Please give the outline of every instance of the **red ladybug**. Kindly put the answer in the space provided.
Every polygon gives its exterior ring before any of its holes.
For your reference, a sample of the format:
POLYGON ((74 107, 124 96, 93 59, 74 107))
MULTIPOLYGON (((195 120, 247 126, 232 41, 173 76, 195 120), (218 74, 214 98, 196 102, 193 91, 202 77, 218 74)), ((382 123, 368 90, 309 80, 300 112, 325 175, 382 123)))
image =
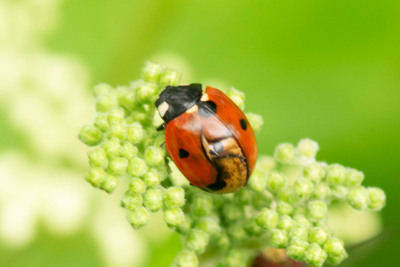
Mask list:
POLYGON ((207 191, 217 193, 227 193, 237 191, 246 184, 256 162, 257 154, 256 140, 252 128, 244 114, 224 93, 213 87, 207 86, 203 94, 201 84, 191 84, 182 86, 168 86, 160 95, 155 104, 164 122, 160 129, 165 128, 165 141, 167 150, 175 164, 192 185, 207 191))

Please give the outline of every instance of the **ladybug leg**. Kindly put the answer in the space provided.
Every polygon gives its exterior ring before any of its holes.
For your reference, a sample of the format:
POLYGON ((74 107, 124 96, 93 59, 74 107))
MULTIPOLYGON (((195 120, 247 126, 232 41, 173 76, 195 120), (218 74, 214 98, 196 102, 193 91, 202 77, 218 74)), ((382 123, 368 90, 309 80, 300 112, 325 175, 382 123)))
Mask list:
POLYGON ((165 121, 164 123, 163 123, 159 126, 157 127, 157 131, 160 131, 165 129, 166 125, 165 121))

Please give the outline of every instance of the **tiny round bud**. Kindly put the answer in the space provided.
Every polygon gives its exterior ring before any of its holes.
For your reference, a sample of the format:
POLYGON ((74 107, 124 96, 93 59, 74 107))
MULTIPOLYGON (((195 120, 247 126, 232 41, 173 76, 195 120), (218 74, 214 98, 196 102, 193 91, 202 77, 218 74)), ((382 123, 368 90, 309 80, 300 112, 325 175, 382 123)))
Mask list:
POLYGON ((162 68, 160 65, 149 62, 147 62, 142 72, 142 76, 145 81, 150 82, 158 82, 159 79, 163 69, 162 68))
POLYGON ((270 245, 276 248, 284 248, 287 246, 288 240, 288 238, 287 231, 275 228, 270 230, 270 245))
POLYGON ((102 144, 102 146, 105 151, 107 155, 107 157, 112 158, 116 157, 120 155, 122 151, 120 144, 120 142, 118 138, 113 138, 109 140, 108 140, 102 144))
POLYGON ((109 128, 108 118, 108 114, 103 113, 99 113, 101 114, 98 114, 95 120, 95 121, 94 125, 99 129, 104 132, 108 130, 109 128))
POLYGON ((110 125, 116 124, 120 124, 123 120, 125 115, 123 108, 119 107, 115 107, 109 112, 108 117, 108 121, 110 125))
POLYGON ((303 199, 308 199, 313 191, 314 189, 314 187, 313 183, 309 180, 305 178, 301 177, 299 177, 294 184, 294 188, 297 195, 299 197, 303 199))
POLYGON ((121 140, 124 140, 126 136, 127 132, 127 129, 121 124, 112 124, 108 132, 110 137, 115 137, 121 140))
POLYGON ((114 191, 118 184, 118 178, 116 176, 112 175, 107 175, 107 176, 105 180, 101 185, 100 188, 106 192, 108 193, 112 193, 114 191))
POLYGON ((280 190, 278 195, 281 200, 286 202, 294 204, 298 202, 299 198, 298 198, 297 194, 292 186, 289 186, 285 187, 280 190))
POLYGON ((318 163, 314 163, 309 165, 304 168, 303 173, 304 177, 309 179, 310 180, 315 183, 318 183, 325 175, 325 171, 323 167, 318 163))
POLYGON ((180 81, 180 76, 181 76, 180 72, 176 71, 169 70, 165 70, 161 75, 159 84, 162 86, 169 85, 179 85, 180 81))
POLYGON ((301 226, 306 228, 308 229, 310 228, 312 224, 304 214, 298 213, 300 214, 296 214, 293 218, 295 221, 296 222, 301 225, 301 226))
POLYGON ((280 215, 288 215, 292 214, 294 209, 292 205, 284 201, 278 201, 277 204, 276 210, 279 214, 280 215))
POLYGON ((251 189, 257 192, 262 192, 265 190, 266 184, 266 177, 264 173, 260 171, 256 170, 255 169, 251 176, 248 184, 251 189))
POLYGON ((386 202, 386 197, 385 193, 382 189, 375 187, 369 187, 367 189, 369 197, 369 203, 368 208, 374 211, 378 211, 382 209, 385 206, 386 202))
POLYGON ((229 225, 227 231, 229 235, 232 239, 233 240, 240 241, 244 241, 247 237, 248 239, 248 235, 244 227, 243 223, 237 222, 239 223, 234 223, 229 225))
POLYGON ((244 216, 244 212, 243 207, 232 203, 230 204, 226 204, 222 206, 222 212, 224 216, 224 218, 228 221, 234 221, 238 220, 244 216))
POLYGON ((196 228, 197 228, 203 231, 213 237, 219 236, 221 232, 221 227, 220 227, 218 219, 214 217, 202 217, 196 224, 196 228))
POLYGON ((198 229, 192 229, 189 233, 187 237, 186 244, 188 248, 198 253, 203 253, 205 250, 209 242, 209 235, 203 231, 198 229))
POLYGON ((169 187, 164 193, 164 203, 167 208, 180 207, 181 207, 184 205, 185 201, 185 194, 184 190, 180 187, 169 187))
POLYGON ((262 116, 257 114, 248 112, 248 113, 245 114, 253 130, 256 134, 260 132, 263 125, 264 124, 262 116))
POLYGON ((86 180, 95 187, 100 187, 100 186, 105 180, 107 176, 104 170, 100 168, 96 167, 93 168, 92 167, 86 177, 86 180))
POLYGON ((327 180, 329 184, 334 185, 341 185, 344 183, 346 175, 346 169, 342 166, 338 164, 333 164, 329 166, 328 167, 326 177, 327 180))
POLYGON ((161 175, 157 170, 151 169, 151 170, 145 173, 143 179, 145 183, 148 187, 153 187, 160 184, 161 179, 161 175))
POLYGON ((124 174, 126 169, 128 165, 128 160, 124 158, 119 157, 115 157, 117 158, 114 158, 110 161, 109 168, 110 171, 117 175, 121 175, 124 174))
POLYGON ((89 146, 93 146, 99 144, 101 141, 103 137, 103 135, 102 131, 95 126, 93 125, 87 125, 83 127, 82 128, 79 134, 79 139, 84 143, 89 146))
POLYGON ((129 184, 129 192, 135 194, 140 194, 144 193, 146 189, 146 185, 145 184, 141 179, 137 178, 132 178, 129 184))
POLYGON ((318 244, 314 243, 311 243, 307 248, 304 254, 304 258, 306 262, 310 265, 314 267, 318 267, 322 266, 327 258, 327 254, 318 244))
POLYGON ((368 206, 369 202, 369 197, 368 192, 364 187, 360 186, 358 187, 352 188, 347 195, 347 200, 349 204, 350 205, 355 209, 359 210, 363 210, 368 206))
POLYGON ((109 94, 102 94, 104 95, 99 95, 96 100, 96 111, 101 112, 107 112, 117 105, 117 101, 114 96, 113 96, 109 94))
POLYGON ((245 189, 243 189, 238 192, 234 194, 235 202, 241 205, 247 205, 251 203, 253 199, 253 192, 250 192, 252 191, 245 189))
POLYGON ((347 169, 345 179, 345 184, 349 187, 357 186, 361 185, 361 184, 364 179, 364 173, 360 171, 353 169, 347 169))
POLYGON ((276 160, 284 164, 290 164, 294 163, 295 159, 295 150, 293 145, 289 143, 285 143, 281 144, 276 147, 274 155, 276 160))
POLYGON ((163 206, 162 197, 163 195, 161 189, 151 188, 144 193, 144 205, 154 212, 158 210, 163 206))
POLYGON ((93 150, 88 153, 89 162, 90 166, 95 167, 106 168, 108 164, 108 161, 106 153, 104 149, 100 147, 97 147, 97 148, 93 150))
POLYGON ((150 166, 156 166, 160 164, 164 161, 165 153, 163 149, 161 147, 157 146, 151 146, 147 148, 145 152, 145 159, 146 163, 150 166))
POLYGON ((286 177, 281 174, 277 172, 270 172, 268 176, 267 177, 267 188, 272 192, 276 192, 280 190, 285 184, 286 180, 286 177))
POLYGON ((128 126, 127 133, 127 140, 134 144, 137 144, 143 139, 144 135, 144 131, 142 126, 139 122, 135 122, 128 126))
POLYGON ((308 158, 315 158, 316 155, 319 149, 318 143, 317 143, 314 141, 308 138, 300 140, 300 141, 297 146, 299 153, 302 156, 304 156, 308 158))
POLYGON ((212 198, 205 196, 198 196, 193 199, 190 207, 192 212, 195 216, 205 216, 210 214, 213 208, 212 198))
POLYGON ((227 254, 224 259, 225 263, 223 266, 230 267, 240 267, 245 266, 247 265, 248 257, 248 253, 241 249, 231 249, 227 254))
POLYGON ((188 250, 184 250, 180 252, 179 252, 175 260, 176 264, 177 267, 197 267, 199 263, 198 258, 195 252, 188 250))
POLYGON ((131 175, 135 177, 140 177, 144 175, 147 172, 148 168, 144 160, 138 157, 135 157, 129 161, 129 164, 127 168, 127 172, 131 175))
POLYGON ((170 209, 166 209, 164 212, 164 220, 168 226, 169 225, 170 227, 174 227, 184 223, 185 220, 183 211, 179 208, 174 208, 170 209))
POLYGON ((308 228, 305 227, 299 224, 295 224, 290 230, 289 233, 289 237, 292 238, 296 238, 300 240, 307 241, 308 241, 308 228))
POLYGON ((138 148, 130 142, 127 141, 123 143, 121 147, 121 156, 129 160, 136 156, 137 156, 138 152, 138 148))
POLYGON ((149 83, 148 83, 141 85, 136 91, 139 101, 144 102, 151 101, 157 94, 158 89, 156 85, 149 83))
POLYGON ((330 236, 330 233, 327 227, 318 226, 316 227, 311 228, 309 235, 309 239, 310 243, 316 243, 320 245, 323 245, 330 236))
POLYGON ((339 256, 345 254, 345 251, 344 246, 342 241, 337 238, 329 238, 326 242, 324 246, 324 248, 326 252, 329 256, 339 256))
POLYGON ((326 203, 321 201, 310 201, 308 204, 308 214, 310 218, 317 220, 321 220, 327 217, 328 210, 327 207, 326 203))
POLYGON ((337 186, 333 186, 330 188, 331 196, 332 196, 338 199, 346 199, 346 197, 348 193, 349 189, 347 187, 340 185, 335 185, 337 186))
POLYGON ((124 196, 121 201, 121 205, 122 207, 132 211, 141 206, 142 206, 143 202, 143 198, 141 194, 133 194, 129 193, 124 196))
POLYGON ((133 228, 137 229, 147 224, 149 220, 149 213, 146 208, 142 207, 137 207, 136 209, 132 210, 132 211, 129 216, 128 219, 131 224, 133 228))
POLYGON ((279 221, 277 226, 278 228, 286 231, 290 231, 290 230, 294 225, 295 222, 294 221, 290 216, 286 215, 279 217, 279 221))
POLYGON ((256 216, 256 221, 258 225, 267 230, 274 228, 277 226, 279 218, 278 212, 265 208, 256 216))
POLYGON ((96 85, 93 90, 94 95, 97 97, 101 95, 111 94, 112 87, 110 85, 103 83, 100 84, 96 85))
POLYGON ((309 245, 309 243, 301 239, 295 237, 291 239, 288 247, 286 251, 288 257, 289 257, 297 261, 303 261, 304 259, 304 253, 307 248, 309 245))
POLYGON ((276 168, 276 162, 274 158, 275 157, 267 156, 261 156, 258 160, 256 165, 256 169, 259 169, 265 172, 271 171, 276 168))
POLYGON ((245 228, 247 232, 250 236, 260 237, 264 232, 264 229, 256 223, 256 221, 254 218, 250 220, 250 222, 245 225, 245 228))
POLYGON ((312 193, 312 197, 316 199, 321 199, 321 200, 325 199, 330 196, 331 192, 330 188, 327 183, 322 182, 324 183, 320 183, 316 185, 315 184, 314 190, 312 193))

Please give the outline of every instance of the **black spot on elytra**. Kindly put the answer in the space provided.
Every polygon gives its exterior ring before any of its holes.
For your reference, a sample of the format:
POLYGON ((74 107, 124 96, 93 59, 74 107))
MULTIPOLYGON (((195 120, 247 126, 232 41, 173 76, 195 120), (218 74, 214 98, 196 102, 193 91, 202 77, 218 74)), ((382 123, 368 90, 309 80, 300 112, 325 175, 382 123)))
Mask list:
POLYGON ((241 119, 240 122, 241 128, 244 130, 248 129, 247 128, 247 123, 245 119, 241 119))
POLYGON ((189 156, 189 152, 183 149, 179 149, 179 157, 182 158, 187 158, 189 156))
POLYGON ((198 111, 200 116, 204 117, 208 117, 215 114, 217 109, 215 102, 211 101, 207 101, 203 102, 201 100, 198 104, 199 109, 198 111))

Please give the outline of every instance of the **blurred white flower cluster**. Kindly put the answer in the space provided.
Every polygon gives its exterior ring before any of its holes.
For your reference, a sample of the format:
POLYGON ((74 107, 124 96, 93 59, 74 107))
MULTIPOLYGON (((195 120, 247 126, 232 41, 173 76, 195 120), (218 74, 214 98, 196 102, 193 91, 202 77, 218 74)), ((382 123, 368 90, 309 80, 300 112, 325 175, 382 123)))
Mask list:
POLYGON ((82 124, 90 120, 93 115, 91 100, 88 93, 88 72, 83 64, 76 58, 46 51, 42 43, 45 37, 55 29, 60 18, 60 8, 63 0, 32 0, 10 1, 0 1, 0 115, 9 127, 5 132, 15 132, 22 136, 24 143, 19 147, 0 147, 0 245, 16 249, 25 247, 36 237, 39 224, 44 224, 49 232, 58 236, 71 235, 84 228, 92 232, 107 266, 118 266, 140 266, 145 258, 146 246, 138 233, 133 232, 125 220, 122 209, 116 208, 120 199, 113 199, 112 204, 99 192, 94 192, 82 179, 87 160, 85 147, 76 137, 82 124), (101 209, 88 208, 92 205, 100 205, 101 209))

